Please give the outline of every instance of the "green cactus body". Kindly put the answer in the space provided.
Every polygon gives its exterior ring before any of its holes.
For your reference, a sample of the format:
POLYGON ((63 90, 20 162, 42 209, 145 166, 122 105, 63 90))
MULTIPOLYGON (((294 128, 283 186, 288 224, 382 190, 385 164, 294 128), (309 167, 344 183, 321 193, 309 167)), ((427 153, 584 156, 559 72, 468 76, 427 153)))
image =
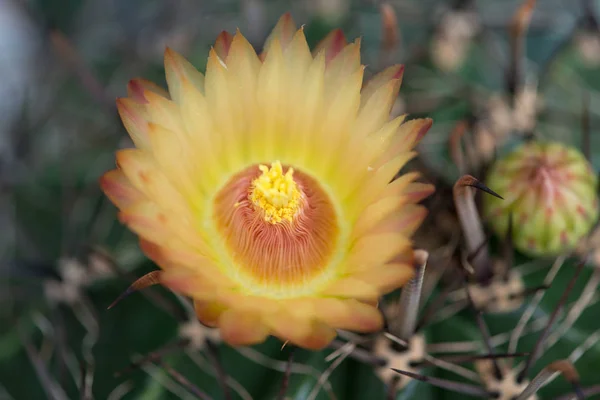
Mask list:
POLYGON ((510 214, 513 214, 513 241, 516 248, 525 253, 536 256, 556 255, 573 248, 583 236, 587 234, 598 218, 597 176, 584 156, 575 149, 556 142, 531 141, 520 146, 504 157, 496 161, 488 173, 486 184, 505 198, 503 200, 490 196, 484 196, 484 214, 494 231, 502 237, 506 234, 510 214))

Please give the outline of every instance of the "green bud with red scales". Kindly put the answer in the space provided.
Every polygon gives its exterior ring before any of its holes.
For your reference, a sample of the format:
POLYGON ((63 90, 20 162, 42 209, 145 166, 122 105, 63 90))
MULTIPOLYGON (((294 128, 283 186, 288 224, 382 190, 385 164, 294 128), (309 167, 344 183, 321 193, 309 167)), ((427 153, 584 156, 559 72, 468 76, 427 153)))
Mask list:
POLYGON ((489 170, 486 180, 486 185, 503 196, 504 200, 489 196, 484 196, 483 201, 484 216, 494 231, 503 238, 506 234, 511 213, 513 220, 513 242, 516 249, 533 256, 546 256, 559 254, 573 249, 582 238, 587 234, 597 221, 599 210, 597 189, 598 177, 585 157, 576 149, 557 142, 533 140, 522 144, 505 156, 497 160, 489 170))

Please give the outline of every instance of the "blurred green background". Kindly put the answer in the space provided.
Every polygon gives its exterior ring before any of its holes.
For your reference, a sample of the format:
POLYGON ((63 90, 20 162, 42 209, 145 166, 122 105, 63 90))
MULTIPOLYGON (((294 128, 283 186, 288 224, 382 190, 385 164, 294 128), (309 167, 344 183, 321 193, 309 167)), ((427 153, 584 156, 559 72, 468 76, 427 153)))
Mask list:
MULTIPOLYGON (((407 0, 403 1, 315 0, 0 0, 0 224, 0 399, 190 399, 196 397, 172 379, 163 361, 215 399, 226 399, 216 377, 219 364, 228 376, 232 398, 274 399, 279 391, 290 350, 274 339, 248 350, 219 346, 214 353, 202 345, 175 349, 163 357, 116 376, 135 358, 182 340, 181 328, 190 314, 189 303, 158 287, 134 295, 108 312, 105 308, 137 277, 156 268, 139 251, 135 237, 117 222, 115 209, 100 192, 97 180, 102 173, 114 166, 114 150, 131 145, 115 111, 114 98, 125 95, 128 80, 139 76, 164 85, 162 58, 165 45, 178 50, 203 71, 209 48, 220 31, 240 29, 258 49, 281 14, 290 10, 297 24, 304 24, 312 46, 330 30, 341 26, 348 38, 362 37, 363 60, 369 76, 396 62, 406 64, 403 87, 394 112, 434 118, 434 125, 421 144, 417 167, 439 187, 437 201, 451 203, 451 185, 460 175, 448 152, 448 139, 458 121, 467 120, 491 134, 499 145, 486 148, 485 135, 475 146, 484 158, 505 152, 522 134, 553 138, 581 147, 582 114, 591 127, 590 156, 596 170, 600 164, 600 37, 593 13, 600 2, 586 1, 538 0, 518 59, 517 106, 512 109, 508 76, 512 64, 509 25, 522 1, 502 0, 407 0), (382 15, 382 3, 393 10, 397 22, 391 25, 382 15)), ((324 379, 329 351, 312 353, 296 350, 287 398, 306 399, 317 386, 319 399, 380 399, 385 398, 385 388, 368 365, 347 359, 324 379)), ((566 356, 599 329, 597 297, 562 338, 535 365, 530 378, 549 362, 566 356)), ((473 315, 466 310, 429 326, 425 330, 429 343, 471 341, 483 350, 473 315)), ((548 317, 572 274, 573 263, 566 262, 533 317, 540 322, 548 317)), ((593 345, 576 364, 583 386, 600 384, 600 345, 593 345)), ((397 399, 457 399, 463 396, 414 381, 396 395, 397 399)), ((522 314, 522 308, 507 315, 485 317, 494 336, 512 330, 522 314)), ((529 288, 540 285, 553 260, 536 260, 524 280, 529 288)), ((427 225, 416 244, 435 252, 444 242, 443 235, 427 225)), ((543 399, 570 392, 570 384, 559 378, 541 392, 543 399)), ((587 267, 569 300, 574 301, 593 272, 587 267)), ((428 367, 422 373, 456 380, 456 374, 428 367)), ((519 351, 530 351, 538 334, 529 334, 520 342, 519 351)), ((441 255, 429 263, 434 270, 445 261, 441 255)), ((532 261, 519 256, 519 264, 532 261)))

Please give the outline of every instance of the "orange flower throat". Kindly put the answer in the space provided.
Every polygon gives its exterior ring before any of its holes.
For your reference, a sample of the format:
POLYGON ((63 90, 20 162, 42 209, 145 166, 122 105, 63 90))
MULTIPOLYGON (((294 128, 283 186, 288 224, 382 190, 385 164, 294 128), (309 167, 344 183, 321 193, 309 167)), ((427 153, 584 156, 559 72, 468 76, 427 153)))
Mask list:
POLYGON ((285 168, 276 160, 269 168, 264 165, 250 167, 233 177, 223 188, 215 199, 215 220, 239 275, 244 281, 251 280, 245 287, 256 287, 263 294, 268 293, 277 297, 279 292, 288 293, 296 287, 305 286, 307 282, 320 276, 330 262, 338 241, 339 227, 335 210, 327 194, 313 178, 290 167, 285 168))

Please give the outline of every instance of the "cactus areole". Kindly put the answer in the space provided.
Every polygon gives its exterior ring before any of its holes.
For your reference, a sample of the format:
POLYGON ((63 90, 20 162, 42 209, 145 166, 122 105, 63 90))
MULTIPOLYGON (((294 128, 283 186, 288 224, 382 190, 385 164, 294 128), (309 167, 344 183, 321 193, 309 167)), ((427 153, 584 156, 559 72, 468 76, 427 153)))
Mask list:
POLYGON ((513 214, 513 241, 516 249, 533 256, 546 256, 559 254, 572 249, 590 230, 597 220, 598 216, 597 176, 590 164, 578 150, 556 142, 532 141, 521 145, 506 156, 497 160, 490 170, 485 183, 502 195, 504 201, 487 195, 484 199, 484 214, 495 232, 504 237, 508 227, 509 215, 513 214))

